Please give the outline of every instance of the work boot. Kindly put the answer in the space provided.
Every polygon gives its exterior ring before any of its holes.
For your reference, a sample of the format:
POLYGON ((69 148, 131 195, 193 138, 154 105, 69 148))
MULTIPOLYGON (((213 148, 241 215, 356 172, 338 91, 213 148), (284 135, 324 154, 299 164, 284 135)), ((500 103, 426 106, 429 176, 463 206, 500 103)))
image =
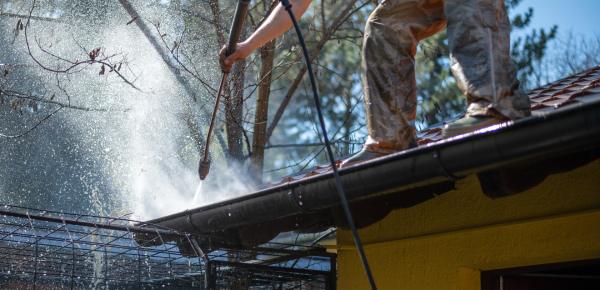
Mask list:
POLYGON ((468 133, 485 128, 491 126, 499 124, 508 120, 502 119, 496 116, 479 115, 481 116, 466 116, 462 118, 451 123, 445 125, 442 131, 443 138, 448 138, 468 133))
POLYGON ((361 151, 354 155, 342 161, 339 168, 343 168, 348 166, 354 164, 366 161, 387 155, 388 154, 370 151, 366 148, 364 146, 361 151))
MULTIPOLYGON (((347 159, 343 160, 340 165, 340 169, 354 164, 364 162, 376 158, 399 152, 404 150, 397 149, 399 150, 392 150, 386 149, 385 152, 378 152, 371 150, 369 150, 368 145, 365 145, 361 151, 347 159)), ((408 144, 408 148, 404 149, 406 150, 417 147, 416 140, 412 139, 408 144)))

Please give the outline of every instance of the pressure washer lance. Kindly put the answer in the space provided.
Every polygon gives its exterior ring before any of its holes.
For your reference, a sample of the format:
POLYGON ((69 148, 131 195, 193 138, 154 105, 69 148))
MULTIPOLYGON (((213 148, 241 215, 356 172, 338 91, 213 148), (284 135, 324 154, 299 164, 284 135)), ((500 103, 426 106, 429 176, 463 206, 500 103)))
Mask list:
MULTIPOLYGON (((200 162, 198 171, 200 179, 204 180, 209 173, 211 164, 209 150, 212 135, 214 128, 216 116, 217 115, 221 96, 228 78, 229 71, 222 70, 222 78, 219 87, 213 112, 212 113, 210 124, 207 134, 206 139, 203 157, 200 162)), ((229 36, 227 47, 225 53, 228 56, 235 52, 237 44, 241 35, 244 24, 247 14, 250 0, 239 0, 236 9, 229 36)))

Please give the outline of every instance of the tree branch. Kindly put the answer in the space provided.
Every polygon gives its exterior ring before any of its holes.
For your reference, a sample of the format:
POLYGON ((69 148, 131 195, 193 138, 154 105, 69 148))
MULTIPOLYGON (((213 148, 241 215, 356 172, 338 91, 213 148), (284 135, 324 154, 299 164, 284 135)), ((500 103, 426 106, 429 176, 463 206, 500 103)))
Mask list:
POLYGON ((42 52, 46 53, 55 58, 69 64, 66 68, 51 68, 47 66, 34 56, 32 51, 28 33, 29 27, 33 16, 32 15, 36 5, 36 1, 34 0, 30 9, 24 29, 25 41, 27 49, 29 55, 35 63, 45 70, 56 73, 68 73, 76 68, 80 66, 86 65, 101 64, 102 66, 100 74, 104 74, 105 66, 109 68, 109 72, 113 72, 127 84, 136 90, 141 91, 134 83, 120 73, 121 66, 124 62, 123 60, 115 64, 110 62, 114 55, 110 56, 106 56, 100 48, 97 48, 89 52, 88 59, 84 61, 69 61, 64 58, 48 52, 42 48, 42 52))
POLYGON ((0 138, 14 139, 23 137, 27 135, 31 132, 33 131, 44 122, 53 116, 61 110, 63 109, 63 107, 59 107, 53 111, 37 122, 35 125, 23 132, 15 135, 9 135, 1 134, 0 132, 0 138))
MULTIPOLYGON (((327 42, 347 19, 369 3, 365 2, 356 9, 352 10, 357 0, 347 2, 349 3, 345 6, 334 20, 329 28, 325 32, 323 36, 315 46, 315 47, 311 53, 310 61, 312 62, 318 55, 327 42)), ((298 73, 292 83, 285 95, 273 118, 273 119, 267 130, 266 143, 268 143, 276 127, 281 119, 295 92, 299 86, 305 75, 307 70, 305 66, 303 66, 298 73)))

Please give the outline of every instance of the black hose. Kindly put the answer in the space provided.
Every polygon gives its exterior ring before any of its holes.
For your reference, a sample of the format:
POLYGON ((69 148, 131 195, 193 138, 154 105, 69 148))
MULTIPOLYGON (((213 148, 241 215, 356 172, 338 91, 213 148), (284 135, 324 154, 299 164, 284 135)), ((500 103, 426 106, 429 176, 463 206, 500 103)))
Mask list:
POLYGON ((320 100, 310 59, 304 38, 295 16, 292 10, 292 6, 288 0, 280 0, 280 1, 287 11, 295 28, 304 56, 306 63, 318 117, 327 153, 333 172, 335 180, 335 184, 347 222, 351 230, 352 236, 362 264, 370 284, 370 288, 373 290, 377 289, 359 234, 353 219, 349 205, 336 164, 331 146, 322 112, 320 100))

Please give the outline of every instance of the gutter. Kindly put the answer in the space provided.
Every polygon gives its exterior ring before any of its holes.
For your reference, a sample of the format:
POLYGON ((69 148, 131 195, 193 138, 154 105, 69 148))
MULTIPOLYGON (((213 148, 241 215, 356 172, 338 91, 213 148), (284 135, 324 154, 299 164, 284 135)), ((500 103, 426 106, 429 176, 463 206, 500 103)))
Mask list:
MULTIPOLYGON (((598 148, 600 144, 600 101, 583 104, 577 104, 548 113, 541 114, 491 127, 478 131, 433 143, 376 159, 340 170, 343 185, 346 189, 348 200, 353 202, 400 192, 409 189, 456 180, 465 176, 494 168, 547 156, 565 154, 598 148)), ((194 209, 152 220, 147 223, 180 231, 203 235, 220 234, 243 227, 252 226, 300 215, 308 215, 339 206, 339 201, 335 189, 333 174, 328 173, 258 191, 249 195, 194 209)), ((290 226, 281 226, 281 232, 297 230, 290 226)))

